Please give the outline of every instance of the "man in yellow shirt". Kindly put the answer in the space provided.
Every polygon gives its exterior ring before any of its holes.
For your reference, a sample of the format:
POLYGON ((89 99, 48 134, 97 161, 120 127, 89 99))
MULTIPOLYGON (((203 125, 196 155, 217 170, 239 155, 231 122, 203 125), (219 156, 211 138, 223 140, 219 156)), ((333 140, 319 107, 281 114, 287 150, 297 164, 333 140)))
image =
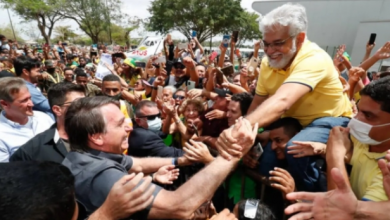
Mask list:
MULTIPOLYGON (((293 141, 306 141, 326 143, 328 138, 329 132, 334 126, 347 126, 352 114, 351 104, 343 90, 338 74, 329 55, 316 44, 309 41, 306 35, 308 22, 305 9, 302 5, 288 3, 277 8, 265 15, 260 24, 260 28, 263 35, 263 40, 265 56, 261 65, 261 71, 257 83, 256 94, 249 110, 250 114, 245 117, 251 124, 259 123, 259 127, 264 127, 282 117, 292 117, 298 119, 304 128, 287 143, 287 147, 291 146, 293 141)), ((326 177, 322 171, 325 161, 318 156, 295 158, 291 154, 286 154, 289 170, 295 181, 298 190, 313 191, 326 191, 326 177)), ((240 132, 240 128, 235 127, 225 130, 218 140, 218 147, 221 154, 227 157, 241 153, 240 149, 230 145, 238 141, 231 138, 231 133, 240 132)))
MULTIPOLYGON (((332 130, 327 145, 327 150, 326 159, 328 168, 328 172, 335 167, 339 169, 346 180, 350 179, 350 186, 359 200, 368 201, 387 201, 388 199, 383 187, 383 177, 378 166, 378 160, 384 156, 390 148, 390 133, 388 132, 390 128, 390 77, 386 77, 373 82, 369 84, 360 91, 361 98, 358 107, 359 111, 355 118, 352 119, 346 128, 337 127, 332 130), (353 167, 349 178, 344 163, 349 162, 353 167)), ((335 189, 335 185, 331 179, 328 179, 328 190, 335 189)))

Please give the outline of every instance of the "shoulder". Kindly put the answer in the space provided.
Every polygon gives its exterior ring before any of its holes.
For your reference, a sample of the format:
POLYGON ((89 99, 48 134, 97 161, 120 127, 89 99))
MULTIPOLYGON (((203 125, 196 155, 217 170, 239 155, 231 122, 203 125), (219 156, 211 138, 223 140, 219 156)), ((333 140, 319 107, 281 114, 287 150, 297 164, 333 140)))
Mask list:
POLYGON ((330 56, 321 48, 316 44, 307 40, 302 47, 298 53, 297 57, 293 60, 292 66, 297 66, 301 64, 307 65, 312 67, 323 68, 327 68, 331 66, 333 66, 333 62, 330 56))
POLYGON ((42 120, 46 120, 48 123, 52 123, 53 124, 54 122, 52 118, 50 116, 43 112, 37 111, 33 111, 34 114, 33 117, 38 119, 41 123, 42 120))

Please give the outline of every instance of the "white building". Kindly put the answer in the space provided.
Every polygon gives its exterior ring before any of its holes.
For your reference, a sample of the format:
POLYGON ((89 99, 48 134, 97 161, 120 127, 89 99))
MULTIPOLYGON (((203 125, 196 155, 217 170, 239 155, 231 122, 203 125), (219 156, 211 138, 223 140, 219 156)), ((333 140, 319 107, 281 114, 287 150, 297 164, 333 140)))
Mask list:
MULTIPOLYGON (((278 0, 255 0, 252 5, 253 9, 263 15, 267 14, 271 10, 288 2, 300 3, 306 8, 309 24, 307 36, 310 40, 315 42, 325 50, 333 57, 339 45, 345 44, 347 48, 346 50, 352 58, 352 64, 356 66, 361 62, 365 52, 365 48, 371 33, 377 33, 376 45, 372 52, 373 55, 385 42, 390 41, 390 0, 315 0, 307 1, 292 0, 288 1, 278 0)), ((381 70, 387 66, 390 66, 390 60, 388 59, 374 65, 370 70, 377 70, 382 66, 381 70)))

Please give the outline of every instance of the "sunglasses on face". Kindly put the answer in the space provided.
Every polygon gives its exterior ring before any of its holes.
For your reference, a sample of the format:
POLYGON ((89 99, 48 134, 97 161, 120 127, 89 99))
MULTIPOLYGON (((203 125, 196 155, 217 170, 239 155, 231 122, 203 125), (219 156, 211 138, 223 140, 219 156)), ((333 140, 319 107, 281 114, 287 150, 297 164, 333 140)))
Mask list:
POLYGON ((137 117, 140 118, 146 118, 148 120, 155 120, 157 116, 159 119, 161 117, 161 113, 157 113, 159 114, 152 115, 142 116, 137 117))
POLYGON ((183 100, 185 97, 186 96, 174 95, 173 96, 174 99, 178 99, 183 100))

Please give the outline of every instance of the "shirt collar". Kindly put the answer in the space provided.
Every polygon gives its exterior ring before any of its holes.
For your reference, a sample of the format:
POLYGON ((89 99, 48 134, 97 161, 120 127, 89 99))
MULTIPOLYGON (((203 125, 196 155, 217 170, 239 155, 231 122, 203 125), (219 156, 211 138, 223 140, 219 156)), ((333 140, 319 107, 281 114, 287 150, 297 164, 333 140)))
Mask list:
POLYGON ((53 137, 53 139, 55 143, 59 143, 58 142, 60 138, 59 133, 57 129, 55 129, 54 139, 53 137))
POLYGON ((20 125, 19 123, 12 121, 7 118, 6 119, 5 112, 6 111, 2 111, 0 117, 0 122, 6 123, 6 124, 10 125, 10 126, 15 128, 26 127, 32 127, 33 122, 33 118, 32 116, 28 116, 28 122, 24 125, 20 125))

